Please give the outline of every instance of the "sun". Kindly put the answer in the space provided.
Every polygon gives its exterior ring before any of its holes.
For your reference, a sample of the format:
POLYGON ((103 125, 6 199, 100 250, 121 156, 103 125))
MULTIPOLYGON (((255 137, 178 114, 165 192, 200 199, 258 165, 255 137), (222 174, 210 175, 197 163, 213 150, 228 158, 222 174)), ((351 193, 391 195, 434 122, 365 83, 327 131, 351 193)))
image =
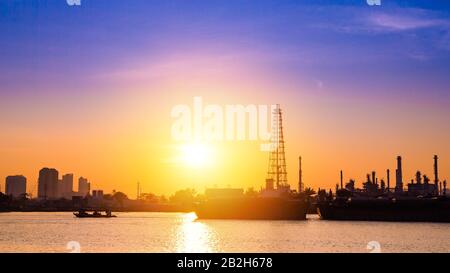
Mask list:
POLYGON ((211 146, 205 143, 193 143, 185 144, 181 146, 181 162, 185 165, 192 167, 205 167, 211 164, 213 159, 213 150, 211 146))

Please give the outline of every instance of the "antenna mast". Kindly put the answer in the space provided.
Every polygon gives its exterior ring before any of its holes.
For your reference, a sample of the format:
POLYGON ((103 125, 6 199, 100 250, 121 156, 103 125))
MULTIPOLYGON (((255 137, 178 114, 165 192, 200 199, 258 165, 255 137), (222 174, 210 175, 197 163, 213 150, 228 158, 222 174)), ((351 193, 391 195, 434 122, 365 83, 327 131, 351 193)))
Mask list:
POLYGON ((283 133, 282 116, 282 112, 278 103, 276 108, 273 112, 273 116, 272 133, 271 140, 272 150, 269 157, 268 179, 272 179, 276 184, 277 189, 288 189, 289 185, 287 181, 287 175, 285 155, 284 137, 283 133))

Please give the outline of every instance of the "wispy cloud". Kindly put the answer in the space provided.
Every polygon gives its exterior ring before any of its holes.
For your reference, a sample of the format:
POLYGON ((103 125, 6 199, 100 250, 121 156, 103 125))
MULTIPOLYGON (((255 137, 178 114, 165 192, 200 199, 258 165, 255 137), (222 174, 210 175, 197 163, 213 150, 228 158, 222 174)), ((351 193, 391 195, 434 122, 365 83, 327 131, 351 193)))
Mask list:
POLYGON ((408 57, 414 60, 421 61, 426 61, 430 60, 431 56, 425 53, 411 52, 406 54, 408 57))
POLYGON ((415 45, 423 44, 423 49, 418 52, 414 52, 407 54, 408 57, 419 61, 425 61, 430 59, 432 53, 428 50, 424 49, 431 45, 435 49, 446 50, 450 50, 450 19, 439 14, 434 11, 431 11, 419 9, 407 9, 399 15, 399 13, 379 13, 369 16, 367 22, 369 27, 376 33, 404 33, 419 40, 415 45))
MULTIPOLYGON (((369 10, 356 7, 333 7, 335 16, 331 16, 327 22, 322 21, 310 25, 314 27, 349 34, 380 34, 394 32, 401 32, 421 30, 428 30, 437 29, 450 31, 450 20, 447 15, 444 15, 436 11, 414 8, 394 8, 376 11, 376 12, 369 10)), ((323 9, 324 14, 332 11, 323 9)))
POLYGON ((436 18, 425 18, 415 15, 404 15, 380 13, 379 14, 375 14, 369 17, 369 23, 373 26, 378 28, 378 30, 399 31, 413 30, 425 28, 438 27, 449 28, 449 22, 450 21, 436 18))

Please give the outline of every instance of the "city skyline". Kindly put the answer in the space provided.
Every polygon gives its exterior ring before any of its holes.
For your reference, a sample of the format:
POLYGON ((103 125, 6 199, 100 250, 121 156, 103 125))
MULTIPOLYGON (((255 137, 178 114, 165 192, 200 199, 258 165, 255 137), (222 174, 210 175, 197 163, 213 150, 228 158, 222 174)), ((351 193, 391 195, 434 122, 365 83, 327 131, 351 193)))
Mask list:
POLYGON ((395 170, 395 157, 400 154, 405 162, 403 169, 405 181, 414 180, 417 169, 432 177, 432 156, 438 154, 442 163, 441 178, 450 178, 450 125, 447 120, 450 115, 450 3, 425 1, 383 1, 381 6, 370 6, 364 1, 258 1, 258 6, 250 1, 194 1, 188 4, 181 1, 136 1, 130 3, 123 1, 83 1, 81 6, 69 6, 63 1, 41 1, 30 6, 28 1, 0 2, 0 31, 4 38, 0 42, 0 122, 1 126, 0 143, 0 186, 5 190, 5 176, 22 173, 27 179, 27 185, 37 189, 38 171, 45 166, 56 168, 61 173, 83 174, 99 188, 110 193, 114 188, 134 197, 138 180, 145 192, 168 194, 184 188, 194 188, 201 192, 208 187, 260 188, 264 186, 269 153, 260 151, 258 141, 227 141, 184 146, 171 138, 171 111, 176 104, 191 105, 194 97, 201 96, 205 104, 230 105, 265 105, 280 104, 284 112, 287 172, 287 180, 293 189, 298 183, 297 158, 302 155, 304 185, 313 188, 333 188, 339 181, 340 170, 344 170, 345 180, 364 181, 367 170, 383 174, 388 169, 395 170), (200 153, 207 154, 207 158, 192 156, 200 153))
MULTIPOLYGON (((391 190, 397 193, 406 190, 412 192, 442 193, 446 196, 447 186, 447 178, 440 179, 438 163, 439 156, 433 155, 433 171, 432 176, 422 172, 421 169, 417 169, 413 176, 404 176, 402 159, 401 155, 396 157, 396 168, 393 169, 393 178, 391 178, 391 169, 385 169, 381 176, 374 170, 367 172, 366 176, 366 180, 357 181, 351 177, 344 178, 344 171, 340 169, 340 182, 335 184, 336 190, 345 188, 352 191, 358 186, 368 189, 373 186, 376 189, 391 190), (394 180, 392 184, 391 179, 394 180)), ((33 194, 34 190, 27 187, 27 178, 23 175, 10 175, 5 178, 5 194, 10 195, 16 198, 21 196, 24 192, 32 198, 45 199, 56 199, 63 198, 70 200, 74 197, 93 195, 97 192, 103 193, 102 189, 93 189, 89 180, 81 175, 78 179, 77 190, 75 191, 73 179, 74 173, 61 174, 61 180, 58 170, 53 168, 44 167, 40 171, 39 179, 36 185, 37 195, 33 194), (51 190, 47 189, 49 183, 53 183, 51 190), (52 177, 50 180, 48 176, 52 177), (50 190, 52 193, 48 194, 50 190)), ((298 181, 297 185, 291 183, 287 185, 292 191, 302 191, 306 188, 314 189, 305 184, 302 180, 302 175, 303 171, 301 163, 301 157, 299 157, 298 181)), ((260 187, 261 193, 266 189, 275 189, 273 168, 272 166, 268 171, 266 180, 264 185, 260 187)), ((137 192, 136 199, 139 199, 139 194, 155 194, 155 192, 142 190, 140 182, 137 182, 137 192)), ((244 191, 249 190, 259 190, 252 187, 245 188, 238 186, 232 188, 228 184, 225 188, 244 191)), ((220 189, 215 185, 209 189, 220 189)), ((272 157, 268 162, 274 162, 272 157)), ((330 186, 329 188, 324 188, 330 190, 334 187, 330 186)), ((176 190, 185 190, 183 187, 176 190)), ((204 192, 196 192, 200 195, 204 192)), ((205 194, 208 190, 205 187, 205 194)), ((195 187, 191 189, 197 191, 195 187)), ((112 192, 116 192, 115 188, 112 192)))
MULTIPOLYGON (((27 185, 27 178, 23 175, 10 175, 5 178, 5 186, 4 191, 0 187, 0 193, 3 193, 7 195, 11 195, 15 198, 22 197, 24 193, 29 197, 43 199, 56 199, 63 198, 71 200, 73 196, 85 196, 91 193, 91 184, 88 179, 81 176, 79 177, 76 192, 75 190, 73 178, 75 176, 71 173, 67 174, 62 174, 61 179, 59 179, 59 173, 57 169, 45 167, 39 171, 39 178, 36 184, 27 185)), ((98 191, 100 190, 92 190, 92 192, 98 191)))

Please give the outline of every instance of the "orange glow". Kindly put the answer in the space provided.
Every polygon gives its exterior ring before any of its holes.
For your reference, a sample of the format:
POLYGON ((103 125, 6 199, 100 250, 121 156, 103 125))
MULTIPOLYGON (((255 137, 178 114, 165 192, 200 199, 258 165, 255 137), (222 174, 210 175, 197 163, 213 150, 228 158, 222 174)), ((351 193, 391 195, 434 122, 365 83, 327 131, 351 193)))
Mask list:
POLYGON ((196 59, 192 57, 183 59, 182 65, 160 65, 160 77, 145 77, 146 73, 132 72, 111 76, 99 88, 104 91, 93 94, 36 97, 34 101, 25 103, 19 99, 7 99, 0 118, 1 130, 0 141, 2 156, 0 167, 1 177, 14 174, 24 174, 28 179, 28 190, 36 196, 38 170, 44 166, 57 168, 61 174, 68 173, 86 177, 91 181, 93 189, 121 190, 133 197, 137 181, 141 182, 142 191, 168 195, 179 189, 193 187, 200 193, 207 187, 253 187, 257 189, 263 186, 268 164, 268 153, 260 151, 259 141, 219 141, 208 144, 180 144, 171 139, 171 127, 173 120, 170 115, 173 106, 179 104, 191 104, 193 96, 202 96, 205 103, 224 105, 231 104, 281 104, 284 116, 288 180, 293 189, 297 188, 297 159, 300 154, 303 159, 303 176, 306 187, 334 188, 339 179, 339 170, 343 168, 345 179, 355 178, 359 184, 367 172, 377 170, 382 179, 387 168, 395 169, 395 156, 402 155, 405 163, 405 181, 419 168, 427 174, 432 174, 432 155, 439 154, 442 163, 441 174, 442 179, 450 177, 450 146, 448 140, 450 125, 446 120, 450 114, 448 109, 435 109, 431 112, 417 111, 417 107, 424 108, 423 102, 374 99, 364 100, 357 98, 336 98, 321 90, 312 93, 301 83, 293 87, 248 62, 224 59, 214 65, 213 58, 196 59), (112 89, 109 85, 112 80, 121 83, 112 89), (275 90, 284 90, 286 94, 280 95, 275 90), (371 110, 370 105, 383 105, 371 110), (67 109, 68 100, 74 108, 67 109), (441 131, 431 134, 437 127, 441 131), (19 108, 28 110, 17 113, 19 108), (416 130, 419 122, 422 130, 416 130))

